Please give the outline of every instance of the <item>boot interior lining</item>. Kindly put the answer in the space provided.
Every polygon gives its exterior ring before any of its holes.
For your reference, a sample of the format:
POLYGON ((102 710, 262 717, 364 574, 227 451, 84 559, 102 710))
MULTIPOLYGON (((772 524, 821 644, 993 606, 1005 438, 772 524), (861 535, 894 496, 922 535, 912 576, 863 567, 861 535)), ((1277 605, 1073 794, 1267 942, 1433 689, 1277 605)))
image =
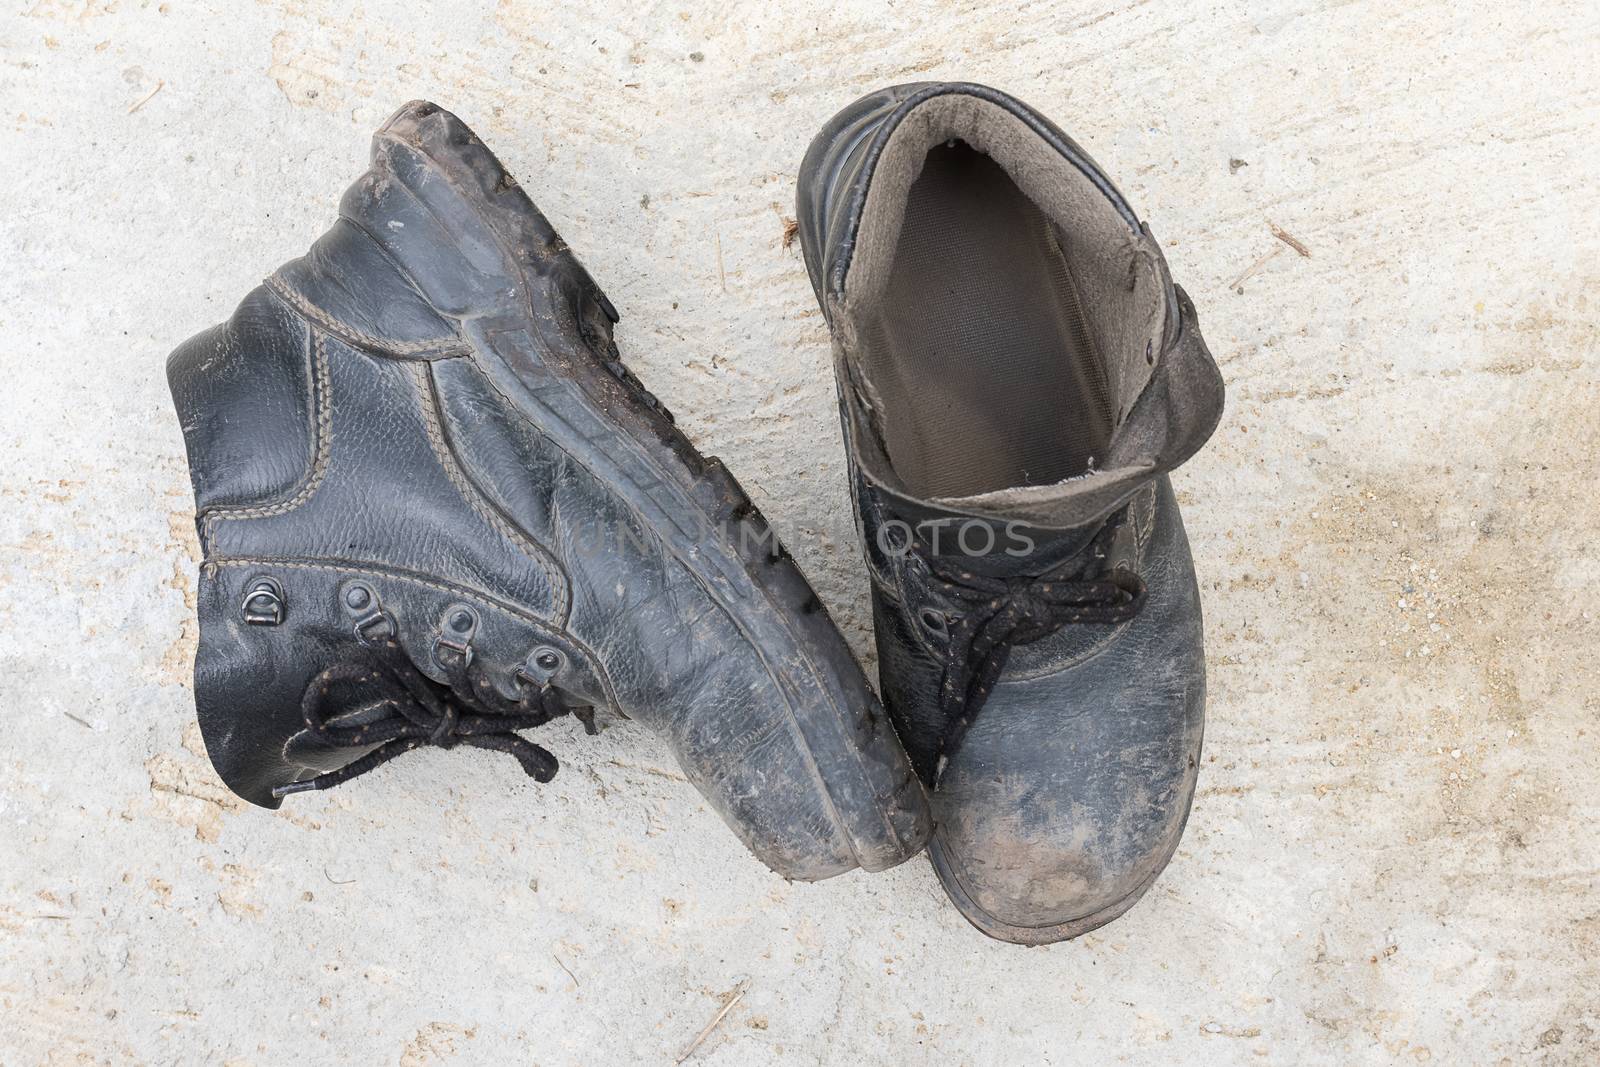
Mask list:
POLYGON ((878 398, 883 445, 895 472, 913 494, 932 498, 962 497, 1011 488, 1048 485, 1086 473, 1104 453, 1114 425, 1105 365, 1083 313, 1083 303, 1058 229, 993 159, 958 139, 931 149, 910 191, 882 294, 861 321, 861 367, 878 398))

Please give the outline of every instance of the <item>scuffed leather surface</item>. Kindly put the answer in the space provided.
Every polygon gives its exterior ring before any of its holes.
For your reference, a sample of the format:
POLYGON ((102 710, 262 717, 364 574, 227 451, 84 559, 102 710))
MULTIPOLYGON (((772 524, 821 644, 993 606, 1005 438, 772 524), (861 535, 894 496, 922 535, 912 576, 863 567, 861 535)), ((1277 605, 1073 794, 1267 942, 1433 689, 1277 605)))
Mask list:
POLYGON ((303 257, 280 270, 229 323, 187 342, 168 363, 197 491, 202 548, 196 702, 207 750, 223 779, 246 799, 273 807, 270 788, 357 759, 361 750, 324 748, 301 730, 299 703, 308 680, 333 663, 364 659, 345 594, 353 580, 366 583, 395 622, 400 642, 422 671, 444 681, 433 651, 451 612, 473 612, 473 669, 506 698, 518 695, 516 672, 545 648, 561 652, 558 690, 642 721, 665 739, 691 779, 757 856, 786 877, 816 880, 865 863, 877 869, 914 855, 932 829, 923 794, 851 655, 794 567, 733 552, 712 520, 748 501, 724 470, 701 457, 604 368, 613 311, 580 265, 470 130, 432 105, 411 104, 374 137, 373 168, 343 199, 344 218, 303 257), (245 626, 239 603, 259 577, 279 582, 288 602, 281 626, 245 626))
POLYGON ((396 269, 368 231, 349 218, 340 218, 303 257, 279 269, 276 291, 307 319, 355 344, 371 343, 389 355, 425 358, 464 353, 457 329, 435 311, 425 297, 410 286, 404 274, 396 269))
POLYGON ((369 355, 330 337, 317 340, 327 358, 316 363, 326 375, 327 402, 310 428, 319 445, 305 492, 283 501, 236 509, 209 508, 200 515, 208 552, 215 558, 306 558, 389 568, 482 590, 544 619, 563 617, 569 593, 558 563, 543 546, 475 497, 456 451, 441 435, 426 366, 369 355))
POLYGON ((190 468, 198 510, 286 495, 306 476, 312 461, 312 336, 302 321, 264 290, 257 289, 244 299, 228 322, 206 331, 180 346, 169 358, 168 368, 174 404, 189 448, 190 468))
MULTIPOLYGON (((980 711, 958 752, 941 771, 933 798, 941 839, 968 895, 1000 923, 1031 928, 1071 922, 1118 902, 1156 872, 1174 848, 1193 795, 1204 722, 1205 671, 1198 590, 1178 508, 1164 477, 1153 493, 1153 521, 1136 567, 1149 589, 1145 610, 1125 625, 1069 627, 1037 645, 1016 649, 1001 681, 980 711)), ((919 770, 931 775, 944 722, 938 710, 939 661, 929 653, 913 613, 904 611, 887 590, 877 589, 874 598, 884 697, 919 770)))
MULTIPOLYGON (((464 452, 480 458, 486 495, 560 555, 574 594, 564 629, 608 666, 608 702, 621 713, 652 726, 670 745, 689 779, 722 810, 749 846, 779 869, 838 850, 822 793, 809 783, 816 777, 790 724, 794 712, 775 674, 788 668, 770 664, 694 574, 668 552, 659 539, 586 468, 506 410, 482 375, 466 360, 435 364, 450 434, 464 452)), ((837 855, 834 862, 849 866, 848 853, 837 855)))
MULTIPOLYGON (((870 397, 836 333, 841 418, 870 572, 883 697, 918 772, 933 788, 938 869, 957 904, 986 932, 1032 943, 1069 936, 1114 915, 1144 889, 1174 851, 1192 800, 1203 730, 1205 677, 1199 598, 1190 553, 1166 472, 1193 454, 1214 430, 1222 409, 1222 382, 1199 331, 1192 302, 1173 285, 1165 350, 1154 354, 1150 382, 1119 422, 1103 471, 1062 485, 1059 501, 1033 490, 961 500, 918 500, 897 483, 877 440, 870 397), (998 575, 1038 575, 1058 566, 1069 572, 1092 538, 1116 515, 1124 516, 1106 564, 1128 566, 1145 580, 1149 593, 1142 613, 1123 625, 1070 625, 1031 646, 1017 648, 956 754, 940 767, 940 744, 948 723, 939 701, 944 636, 923 621, 924 612, 957 613, 915 554, 885 552, 879 535, 886 523, 983 523, 999 531, 1014 521, 1038 539, 1037 550, 1021 557, 961 557, 963 566, 998 575)), ((1142 225, 1102 171, 1060 130, 1017 100, 982 85, 901 85, 864 97, 835 117, 813 143, 801 170, 800 235, 813 285, 831 323, 846 277, 874 160, 894 122, 917 103, 939 93, 966 93, 999 104, 1025 120, 1070 165, 1089 177, 1133 227, 1142 225)))

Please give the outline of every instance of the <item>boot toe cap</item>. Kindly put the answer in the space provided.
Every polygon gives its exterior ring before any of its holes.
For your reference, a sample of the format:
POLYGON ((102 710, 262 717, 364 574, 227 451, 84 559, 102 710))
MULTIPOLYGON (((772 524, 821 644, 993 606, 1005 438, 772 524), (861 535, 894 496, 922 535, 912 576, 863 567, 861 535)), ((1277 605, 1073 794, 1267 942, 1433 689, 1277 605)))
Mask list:
POLYGON ((933 798, 938 832, 929 847, 934 866, 953 902, 974 925, 991 936, 1024 944, 1042 944, 1078 936, 1116 918, 1135 903, 1172 857, 1180 840, 1194 794, 1200 739, 1200 718, 1193 697, 1174 706, 1072 717, 1043 714, 1038 708, 1013 716, 1005 706, 985 710, 967 741, 945 768, 933 798))
POLYGON ((1148 815, 1129 812, 1093 814, 1085 805, 1076 804, 1058 821, 1020 816, 992 805, 940 805, 941 824, 928 848, 935 870, 952 902, 969 922, 991 937, 1022 944, 1042 944, 1074 938, 1120 916, 1138 900, 1174 854, 1188 808, 1186 795, 1182 804, 1148 815))

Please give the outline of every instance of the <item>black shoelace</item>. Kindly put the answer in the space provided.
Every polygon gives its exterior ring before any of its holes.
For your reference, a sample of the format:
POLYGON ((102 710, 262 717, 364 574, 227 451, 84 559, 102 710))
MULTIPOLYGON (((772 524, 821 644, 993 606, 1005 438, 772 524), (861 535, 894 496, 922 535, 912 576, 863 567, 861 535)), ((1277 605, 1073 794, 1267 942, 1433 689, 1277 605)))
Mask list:
MULTIPOLYGON (((397 640, 391 619, 382 634, 360 637, 372 656, 370 664, 342 663, 326 669, 310 682, 301 701, 305 729, 314 737, 334 747, 378 747, 341 768, 304 780, 273 788, 275 798, 303 791, 328 789, 351 780, 421 746, 449 749, 461 744, 514 756, 527 775, 542 783, 550 781, 558 770, 558 760, 547 750, 517 735, 517 731, 542 725, 568 712, 549 686, 525 688, 521 702, 505 700, 488 679, 470 670, 471 656, 457 649, 441 648, 439 659, 449 683, 445 686, 424 675, 397 640), (387 714, 355 725, 340 724, 323 710, 334 686, 349 686, 375 695, 387 714)), ((593 733, 592 718, 581 715, 587 728, 593 733)))
MULTIPOLYGON (((1123 568, 1097 578, 992 577, 975 573, 947 560, 926 556, 927 568, 947 598, 964 607, 948 630, 940 697, 946 727, 942 741, 940 766, 956 752, 1002 674, 1012 648, 1037 642, 1072 624, 1121 624, 1137 615, 1146 601, 1146 587, 1141 577, 1123 568)), ((1093 554, 1096 561, 1103 557, 1105 536, 1097 540, 1093 554)))

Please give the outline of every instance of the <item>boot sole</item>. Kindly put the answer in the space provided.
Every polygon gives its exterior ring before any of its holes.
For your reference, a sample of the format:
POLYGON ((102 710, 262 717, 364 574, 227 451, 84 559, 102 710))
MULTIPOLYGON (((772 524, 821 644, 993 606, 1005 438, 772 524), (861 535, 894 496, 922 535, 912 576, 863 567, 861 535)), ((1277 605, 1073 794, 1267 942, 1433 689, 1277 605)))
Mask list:
MULTIPOLYGON (((800 714, 797 709, 822 702, 803 699, 783 672, 772 670, 788 697, 789 727, 857 865, 875 872, 905 861, 920 852, 933 828, 925 795, 854 656, 790 556, 763 549, 760 535, 770 529, 751 499, 718 459, 701 456, 680 430, 604 367, 599 357, 553 363, 533 344, 491 346, 470 342, 470 357, 493 381, 517 383, 508 397, 530 421, 612 486, 725 609, 768 664, 803 662, 813 693, 824 695, 830 714, 800 714), (611 430, 602 440, 586 434, 562 414, 576 403, 586 407, 590 422, 611 430), (878 749, 878 774, 870 773, 861 750, 864 744, 878 749), (754 529, 755 539, 719 536, 718 530, 754 529)), ((545 246, 548 237, 534 232, 536 209, 493 153, 455 115, 419 100, 403 106, 377 133, 417 151, 499 240, 508 263, 521 264, 517 250, 545 246)), ((781 873, 799 880, 817 880, 848 868, 781 873)), ((531 309, 525 318, 525 337, 539 336, 531 309)))

